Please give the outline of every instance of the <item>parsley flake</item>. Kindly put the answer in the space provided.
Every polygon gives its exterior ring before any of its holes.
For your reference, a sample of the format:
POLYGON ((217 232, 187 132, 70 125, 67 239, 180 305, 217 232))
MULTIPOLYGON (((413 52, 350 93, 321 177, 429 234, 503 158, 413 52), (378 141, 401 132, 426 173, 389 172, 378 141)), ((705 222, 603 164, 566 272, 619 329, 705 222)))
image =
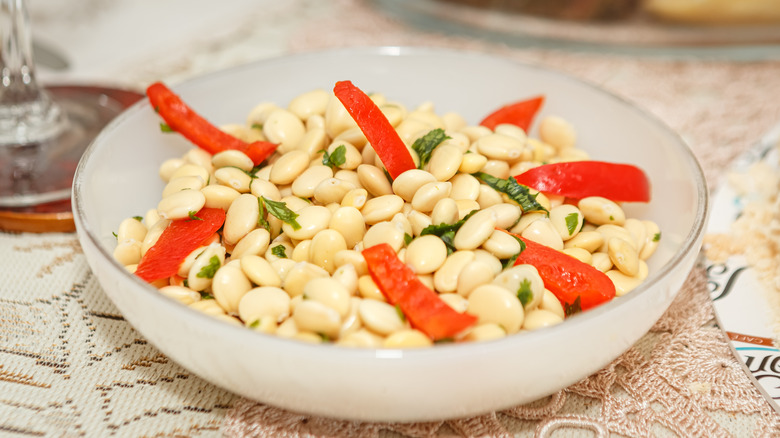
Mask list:
POLYGON ((521 283, 517 291, 517 296, 521 303, 525 307, 533 298, 533 292, 531 288, 531 283, 529 279, 524 279, 521 283))
POLYGON ((252 129, 261 130, 263 129, 263 125, 259 123, 252 123, 251 126, 252 129))
POLYGON ((447 139, 452 138, 445 134, 444 130, 440 128, 432 130, 423 136, 419 138, 413 143, 412 148, 419 156, 419 168, 423 168, 429 161, 432 155, 434 149, 447 139))
POLYGON ((657 233, 655 233, 653 237, 653 241, 656 242, 660 241, 661 237, 661 233, 659 232, 657 233))
POLYGON ((201 269, 196 275, 196 277, 201 278, 205 278, 212 279, 214 276, 217 270, 221 267, 221 263, 219 258, 215 255, 209 259, 209 263, 201 268, 201 269))
POLYGON ((173 128, 171 128, 168 124, 161 122, 160 124, 160 128, 161 132, 168 133, 170 133, 175 132, 173 128))
POLYGON ((260 325, 260 319, 257 319, 248 325, 248 327, 254 329, 259 327, 260 325))
POLYGON ((141 216, 135 216, 132 218, 140 222, 144 221, 143 220, 143 217, 141 216))
POLYGON ((279 201, 275 201, 262 197, 262 200, 269 213, 291 226, 295 230, 301 229, 301 225, 295 220, 299 215, 288 208, 284 202, 279 201))
POLYGON ((581 303, 580 297, 579 296, 570 304, 563 302, 564 312, 565 316, 568 317, 578 313, 582 312, 581 303))
POLYGON ((258 198, 258 202, 259 214, 257 223, 258 227, 263 228, 270 232, 271 229, 270 224, 266 218, 266 210, 265 205, 262 198, 258 198))
POLYGON ((579 223, 579 214, 574 212, 567 215, 565 219, 566 226, 570 236, 576 231, 579 223))
POLYGON ((518 204, 522 209, 524 213, 532 211, 547 211, 536 199, 537 195, 532 195, 528 187, 518 183, 515 178, 511 176, 507 179, 501 179, 486 173, 478 172, 472 175, 497 191, 506 194, 510 199, 518 204))
POLYGON ((409 245, 413 239, 413 237, 407 233, 404 233, 404 243, 405 245, 409 245))
POLYGON ((189 211, 188 214, 190 220, 203 220, 203 219, 195 215, 198 213, 194 211, 189 211))
POLYGON ((286 251, 285 247, 283 245, 279 244, 271 248, 271 253, 275 256, 279 258, 287 258, 286 251))
POLYGON ((332 153, 328 153, 327 150, 323 150, 322 164, 330 167, 335 168, 345 164, 346 160, 346 145, 340 145, 334 149, 332 153))
POLYGON ((209 293, 205 292, 201 292, 201 298, 202 300, 206 300, 215 299, 213 295, 209 293))
POLYGON ((396 304, 395 307, 396 312, 399 318, 402 322, 405 322, 406 321, 406 317, 402 310, 401 310, 400 306, 396 304))

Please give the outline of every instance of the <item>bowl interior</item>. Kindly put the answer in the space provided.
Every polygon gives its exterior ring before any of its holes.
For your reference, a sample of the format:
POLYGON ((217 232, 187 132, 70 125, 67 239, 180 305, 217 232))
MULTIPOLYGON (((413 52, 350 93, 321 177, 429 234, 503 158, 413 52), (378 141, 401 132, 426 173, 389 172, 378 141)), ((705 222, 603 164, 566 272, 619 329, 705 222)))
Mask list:
MULTIPOLYGON (((115 243, 113 233, 122 219, 143 214, 156 206, 164 184, 157 175, 159 164, 168 158, 181 156, 191 145, 178 135, 163 133, 159 128, 160 119, 144 100, 111 123, 88 150, 80 164, 74 185, 74 209, 82 245, 95 248, 87 257, 107 293, 135 326, 164 352, 207 379, 244 395, 321 414, 364 419, 413 420, 472 414, 546 395, 593 372, 613 359, 639 337, 669 305, 698 250, 706 214, 707 197, 703 176, 692 154, 675 133, 628 102, 563 74, 482 54, 430 49, 386 47, 311 53, 275 59, 209 75, 174 87, 176 92, 198 112, 216 124, 242 123, 253 106, 267 100, 284 107, 296 95, 317 88, 331 90, 337 80, 351 80, 366 92, 380 92, 410 108, 428 101, 435 103, 436 113, 457 112, 473 125, 497 107, 527 97, 543 94, 547 99, 539 117, 555 114, 571 122, 578 132, 578 145, 595 159, 636 164, 646 171, 652 183, 652 202, 626 205, 628 215, 654 220, 662 230, 661 245, 649 263, 651 274, 645 285, 633 293, 550 329, 485 344, 439 347, 427 352, 406 352, 387 369, 379 352, 355 352, 337 348, 302 346, 231 327, 186 310, 181 312, 110 259, 115 243), (237 364, 236 375, 244 373, 263 390, 210 373, 195 363, 198 352, 183 352, 171 345, 177 338, 166 325, 140 313, 133 303, 116 296, 119 289, 150 305, 168 308, 167 319, 195 320, 207 332, 195 349, 218 355, 222 336, 244 341, 245 354, 262 356, 270 348, 283 355, 294 351, 335 367, 349 359, 388 373, 409 373, 412 365, 421 373, 427 364, 442 363, 458 356, 467 368, 470 355, 495 355, 501 367, 507 351, 540 348, 544 356, 531 365, 538 368, 564 367, 554 376, 539 382, 515 381, 515 385, 528 385, 528 391, 506 392, 507 379, 496 379, 494 389, 487 380, 469 394, 482 394, 478 404, 452 396, 430 408, 392 409, 375 401, 324 407, 313 406, 305 396, 288 399, 273 393, 273 383, 255 375, 252 370, 237 364), (595 333, 620 332, 626 324, 626 335, 615 347, 600 348, 584 338, 595 333), (572 345, 566 355, 588 354, 566 364, 545 361, 560 361, 545 344, 572 345), (632 317, 631 300, 658 307, 643 317, 632 317), (665 293, 649 298, 659 286, 665 293)), ((357 371, 348 382, 360 382, 367 391, 376 390, 369 381, 361 382, 357 371)), ((415 387, 399 385, 399 391, 415 392, 415 387)), ((391 393, 395 389, 385 386, 379 389, 391 393)), ((268 373, 282 380, 286 375, 268 373)), ((305 385, 298 377, 296 384, 305 385)))

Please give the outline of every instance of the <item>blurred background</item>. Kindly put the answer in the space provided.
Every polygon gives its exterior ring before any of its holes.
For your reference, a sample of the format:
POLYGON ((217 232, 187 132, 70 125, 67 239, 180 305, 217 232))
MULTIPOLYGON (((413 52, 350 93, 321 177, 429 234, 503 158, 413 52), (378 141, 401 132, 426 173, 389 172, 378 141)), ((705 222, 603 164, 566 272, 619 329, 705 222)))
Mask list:
POLYGON ((423 34, 447 36, 451 39, 426 39, 426 44, 450 45, 453 37, 472 46, 481 42, 502 46, 663 57, 721 59, 744 61, 780 58, 780 2, 773 0, 362 0, 288 0, 283 2, 264 0, 221 0, 218 6, 211 0, 30 0, 29 5, 40 77, 45 82, 108 82, 116 85, 137 86, 161 77, 171 81, 293 51, 348 45, 416 44, 420 41, 408 33, 382 33, 389 26, 406 26, 423 34), (362 14, 367 16, 357 22, 347 17, 362 14))

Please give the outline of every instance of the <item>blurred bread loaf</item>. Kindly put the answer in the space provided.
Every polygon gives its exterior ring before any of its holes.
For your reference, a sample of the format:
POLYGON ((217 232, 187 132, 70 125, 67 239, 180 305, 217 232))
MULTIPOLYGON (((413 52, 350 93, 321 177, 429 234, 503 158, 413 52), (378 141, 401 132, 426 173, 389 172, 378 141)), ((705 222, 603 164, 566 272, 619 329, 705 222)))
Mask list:
POLYGON ((660 20, 684 23, 711 24, 757 24, 780 23, 780 0, 644 0, 644 9, 650 14, 660 20))

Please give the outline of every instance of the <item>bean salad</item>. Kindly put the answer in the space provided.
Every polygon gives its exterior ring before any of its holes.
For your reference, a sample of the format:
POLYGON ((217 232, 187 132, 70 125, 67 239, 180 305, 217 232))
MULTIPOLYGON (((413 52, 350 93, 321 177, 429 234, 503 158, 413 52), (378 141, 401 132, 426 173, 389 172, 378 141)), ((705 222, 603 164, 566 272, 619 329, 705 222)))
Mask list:
POLYGON ((574 197, 523 184, 523 174, 557 164, 591 162, 587 152, 578 147, 575 127, 562 118, 550 114, 533 121, 542 98, 522 123, 510 123, 493 116, 494 123, 468 121, 456 113, 437 114, 431 102, 410 108, 379 93, 366 95, 355 88, 339 90, 316 89, 299 95, 284 106, 266 101, 250 111, 245 122, 212 128, 218 132, 206 139, 188 133, 186 123, 199 117, 187 108, 180 119, 166 113, 165 99, 151 100, 163 119, 162 131, 183 134, 199 146, 160 164, 159 177, 166 183, 158 204, 141 216, 128 218, 119 223, 114 258, 129 271, 145 279, 165 296, 225 322, 285 338, 350 347, 379 348, 429 347, 441 342, 485 341, 559 324, 572 315, 630 292, 648 276, 647 260, 659 245, 660 228, 650 220, 625 216, 623 200, 596 195, 574 197), (578 276, 589 285, 571 284, 569 278, 578 276), (539 138, 529 135, 531 119, 539 138))

